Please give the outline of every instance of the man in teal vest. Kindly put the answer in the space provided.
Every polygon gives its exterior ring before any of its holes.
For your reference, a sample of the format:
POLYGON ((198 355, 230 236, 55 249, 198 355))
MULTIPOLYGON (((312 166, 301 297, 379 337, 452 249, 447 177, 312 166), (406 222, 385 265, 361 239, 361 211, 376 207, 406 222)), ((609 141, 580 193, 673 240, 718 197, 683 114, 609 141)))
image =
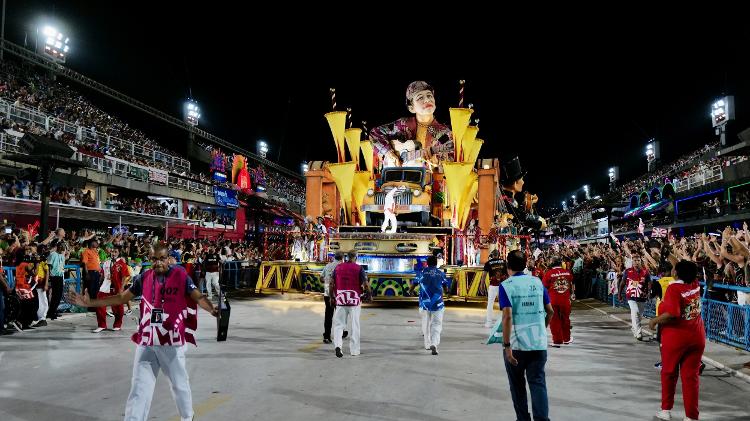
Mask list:
POLYGON ((503 316, 502 326, 503 336, 504 359, 516 416, 518 421, 532 421, 528 408, 525 377, 528 382, 531 394, 533 421, 549 421, 548 401, 544 368, 547 360, 547 327, 553 315, 553 311, 547 291, 540 279, 523 273, 526 266, 526 255, 518 249, 508 253, 507 264, 510 277, 500 285, 499 298, 503 316))

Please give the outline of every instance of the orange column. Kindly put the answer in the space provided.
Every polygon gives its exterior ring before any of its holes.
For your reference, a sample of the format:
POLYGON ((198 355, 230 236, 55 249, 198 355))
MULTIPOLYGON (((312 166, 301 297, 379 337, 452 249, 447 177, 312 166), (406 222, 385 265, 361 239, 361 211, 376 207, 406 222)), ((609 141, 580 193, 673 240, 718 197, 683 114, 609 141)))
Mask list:
MULTIPOLYGON (((478 213, 479 225, 482 235, 487 235, 493 223, 496 207, 496 195, 498 187, 498 168, 491 168, 487 169, 483 168, 478 170, 478 213)), ((486 262, 488 258, 488 248, 481 248, 481 262, 486 262)))
POLYGON ((323 181, 326 176, 326 170, 309 170, 306 174, 306 214, 311 215, 315 217, 323 215, 322 206, 323 181))

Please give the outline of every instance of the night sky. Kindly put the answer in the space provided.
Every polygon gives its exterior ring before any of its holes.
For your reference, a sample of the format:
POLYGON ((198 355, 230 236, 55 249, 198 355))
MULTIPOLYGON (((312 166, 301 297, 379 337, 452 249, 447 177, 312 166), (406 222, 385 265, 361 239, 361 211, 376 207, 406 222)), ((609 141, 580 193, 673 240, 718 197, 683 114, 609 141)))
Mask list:
MULTIPOLYGON (((720 21, 674 25, 674 19, 641 19, 622 23, 540 19, 515 27, 509 14, 477 27, 468 35, 449 37, 444 24, 406 25, 402 21, 370 23, 360 18, 355 30, 346 30, 338 19, 334 34, 328 21, 296 22, 287 14, 249 13, 203 2, 191 7, 161 9, 139 2, 54 2, 10 0, 7 7, 6 37, 15 43, 34 45, 36 21, 51 20, 70 34, 72 48, 67 65, 73 69, 173 115, 181 117, 183 101, 191 92, 202 108, 201 128, 253 151, 259 138, 270 144, 270 158, 296 171, 303 160, 329 160, 335 158, 334 144, 322 114, 330 110, 329 88, 335 86, 340 110, 352 106, 355 126, 365 119, 370 128, 409 114, 404 105, 404 91, 410 80, 425 79, 436 88, 438 120, 448 123, 448 107, 458 105, 458 79, 466 79, 466 102, 474 104, 484 145, 479 157, 508 158, 517 153, 528 172, 526 189, 539 195, 543 204, 554 205, 587 183, 596 194, 607 190, 607 168, 618 164, 624 181, 646 172, 645 144, 652 136, 661 142, 662 160, 666 162, 715 139, 709 118, 709 104, 724 93, 736 95, 737 131, 750 127, 749 32, 731 27, 715 30, 720 21)), ((97 102, 181 152, 187 134, 112 101, 94 96, 97 102)))

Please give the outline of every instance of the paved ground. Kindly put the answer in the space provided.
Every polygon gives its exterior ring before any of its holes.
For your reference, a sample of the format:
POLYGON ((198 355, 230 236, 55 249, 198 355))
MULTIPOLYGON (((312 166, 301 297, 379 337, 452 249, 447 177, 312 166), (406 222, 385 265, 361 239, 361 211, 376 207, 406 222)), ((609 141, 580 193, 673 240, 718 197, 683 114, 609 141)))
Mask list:
MULTIPOLYGON (((447 310, 440 356, 435 357, 421 349, 422 341, 415 304, 362 309, 362 356, 335 358, 332 347, 321 343, 323 303, 314 297, 287 295, 234 301, 229 341, 222 343, 215 342, 215 324, 205 312, 199 316, 199 347, 190 349, 187 357, 197 419, 236 420, 400 420, 515 419, 499 347, 482 344, 488 332, 482 325, 484 310, 474 305, 451 305, 447 310)), ((89 333, 95 324, 94 316, 72 315, 45 328, 0 339, 0 420, 121 420, 130 383, 134 345, 128 340, 135 321, 129 320, 122 332, 89 333)), ((652 366, 659 356, 656 344, 635 342, 624 324, 585 305, 577 305, 573 317, 575 344, 550 351, 547 372, 552 420, 651 420, 660 403, 659 373, 652 366)), ((709 367, 701 379, 701 418, 707 420, 750 420, 750 384, 709 367)), ((151 410, 151 419, 175 421, 177 414, 165 376, 159 378, 155 399, 167 403, 151 410)), ((682 400, 678 395, 675 412, 682 418, 682 400)))

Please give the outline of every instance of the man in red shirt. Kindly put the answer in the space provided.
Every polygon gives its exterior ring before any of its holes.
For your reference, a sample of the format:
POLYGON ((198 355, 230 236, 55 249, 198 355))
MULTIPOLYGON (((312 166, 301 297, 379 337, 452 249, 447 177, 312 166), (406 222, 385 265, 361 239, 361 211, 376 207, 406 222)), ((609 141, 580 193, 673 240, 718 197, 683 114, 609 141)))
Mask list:
POLYGON ((633 266, 624 272, 620 288, 620 297, 626 296, 631 312, 631 329, 636 340, 641 341, 643 340, 642 334, 641 319, 645 303, 648 298, 648 288, 650 281, 650 275, 647 269, 642 266, 642 262, 640 256, 633 256, 633 266))
POLYGON ((686 421, 699 420, 699 376, 701 361, 705 345, 705 330, 701 314, 701 305, 700 286, 697 281, 697 266, 692 262, 681 260, 675 267, 678 279, 669 286, 660 307, 660 315, 650 321, 649 326, 652 330, 660 324, 662 345, 661 351, 662 359, 661 383, 662 387, 662 402, 661 409, 657 414, 657 418, 667 420, 671 418, 670 412, 674 404, 674 397, 678 375, 682 377, 682 387, 686 421))
POLYGON ((562 344, 570 344, 572 340, 570 333, 570 323, 571 301, 575 299, 575 288, 573 282, 573 275, 569 270, 563 269, 559 258, 555 258, 552 264, 553 267, 544 274, 543 281, 543 285, 547 288, 554 314, 550 322, 550 327, 552 334, 554 346, 558 347, 562 344))

